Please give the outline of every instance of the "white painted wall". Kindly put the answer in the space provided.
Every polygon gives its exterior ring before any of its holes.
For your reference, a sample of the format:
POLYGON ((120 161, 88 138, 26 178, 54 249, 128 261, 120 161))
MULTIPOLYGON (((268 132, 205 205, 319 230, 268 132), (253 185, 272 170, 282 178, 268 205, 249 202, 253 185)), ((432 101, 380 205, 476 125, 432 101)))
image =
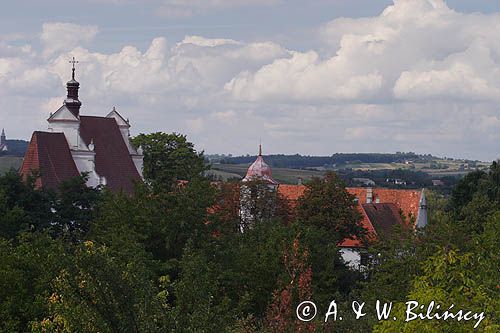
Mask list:
POLYGON ((350 268, 358 270, 360 267, 361 261, 361 257, 359 251, 355 249, 351 248, 341 248, 340 251, 341 255, 343 259, 350 268))
POLYGON ((59 133, 64 133, 70 149, 77 149, 81 148, 86 147, 81 138, 79 134, 79 122, 66 122, 58 121, 56 122, 49 122, 49 126, 48 128, 50 132, 59 133))
POLYGON ((77 167, 77 168, 80 173, 84 172, 88 174, 87 186, 91 187, 95 187, 101 185, 105 185, 105 178, 98 175, 95 169, 95 152, 89 150, 85 151, 80 151, 72 150, 71 153, 77 167))

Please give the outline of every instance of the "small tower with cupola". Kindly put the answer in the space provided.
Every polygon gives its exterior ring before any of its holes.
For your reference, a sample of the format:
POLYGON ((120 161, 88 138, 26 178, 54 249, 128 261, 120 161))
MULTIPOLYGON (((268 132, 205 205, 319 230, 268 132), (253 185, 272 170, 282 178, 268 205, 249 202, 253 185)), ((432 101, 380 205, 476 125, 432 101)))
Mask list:
POLYGON ((240 191, 240 218, 241 222, 240 227, 241 233, 252 226, 257 223, 273 217, 276 205, 276 191, 279 184, 273 179, 271 167, 265 162, 262 153, 262 146, 259 144, 259 153, 256 159, 250 166, 245 177, 242 181, 240 191))

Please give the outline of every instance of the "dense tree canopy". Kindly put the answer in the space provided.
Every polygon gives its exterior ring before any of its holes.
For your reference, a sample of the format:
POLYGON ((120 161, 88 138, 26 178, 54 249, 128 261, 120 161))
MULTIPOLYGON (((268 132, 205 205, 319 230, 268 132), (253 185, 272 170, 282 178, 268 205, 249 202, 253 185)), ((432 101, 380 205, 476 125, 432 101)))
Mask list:
POLYGON ((207 168, 204 161, 203 152, 197 152, 191 142, 187 141, 186 136, 175 133, 170 134, 158 132, 149 134, 141 134, 132 139, 134 146, 143 148, 144 158, 144 165, 143 172, 145 179, 149 181, 156 189, 165 189, 170 190, 171 186, 179 180, 189 181, 197 177, 200 177, 207 168))
POLYGON ((306 185, 306 190, 303 196, 299 199, 298 210, 298 218, 302 225, 310 225, 323 230, 328 238, 335 244, 339 243, 346 238, 350 238, 355 237, 360 238, 364 236, 364 230, 361 225, 361 216, 355 201, 355 196, 351 194, 347 191, 343 182, 334 172, 328 172, 323 179, 315 178, 306 185))
POLYGON ((486 313, 477 331, 499 331, 498 247, 500 230, 500 173, 498 163, 493 163, 489 172, 471 174, 463 179, 449 199, 429 192, 429 225, 422 231, 396 230, 369 247, 372 262, 361 272, 349 269, 341 259, 337 243, 346 237, 364 237, 354 199, 335 174, 309 182, 304 196, 294 209, 277 196, 256 200, 252 209, 262 217, 242 233, 239 213, 240 189, 236 184, 214 184, 203 177, 204 158, 183 135, 157 133, 137 140, 145 149, 148 184, 138 184, 133 194, 112 193, 104 189, 88 189, 83 176, 63 183, 58 191, 36 189, 33 182, 25 182, 14 172, 0 177, 0 332, 314 332, 469 332, 473 323, 429 321, 404 322, 404 302, 415 298, 424 304, 432 300, 486 313), (373 312, 358 320, 348 312, 342 321, 324 323, 324 312, 333 298, 341 307, 349 309, 352 300, 366 301, 370 308, 377 299, 394 302, 393 312, 399 320, 378 321, 373 312), (306 323, 297 321, 294 308, 303 300, 314 300, 322 311, 316 320, 306 323), (268 199, 276 200, 271 208, 268 199))

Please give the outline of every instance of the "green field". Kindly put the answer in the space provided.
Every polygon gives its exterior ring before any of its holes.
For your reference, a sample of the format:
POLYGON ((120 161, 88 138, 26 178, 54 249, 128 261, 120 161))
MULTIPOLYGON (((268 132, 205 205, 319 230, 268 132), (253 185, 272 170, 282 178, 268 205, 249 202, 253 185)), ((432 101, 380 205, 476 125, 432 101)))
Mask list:
MULTIPOLYGON (((473 167, 464 166, 467 162, 458 160, 453 160, 437 159, 427 163, 349 163, 336 166, 330 169, 336 171, 345 169, 363 171, 390 170, 398 170, 398 169, 424 172, 437 179, 447 176, 462 176, 475 169, 484 170, 488 170, 489 164, 484 162, 479 162, 473 167)), ((297 184, 301 177, 305 182, 313 177, 322 177, 326 171, 325 167, 310 168, 306 170, 302 169, 279 168, 273 167, 273 178, 281 183, 290 184, 297 184)), ((214 163, 209 173, 210 174, 221 180, 236 179, 240 179, 244 177, 250 164, 224 164, 214 163)))
POLYGON ((23 158, 22 157, 8 156, 1 156, 0 159, 0 174, 2 174, 11 169, 13 169, 18 170, 20 167, 22 163, 23 158))
MULTIPOLYGON (((481 170, 488 170, 491 163, 487 162, 477 162, 474 167, 463 167, 467 164, 466 161, 454 160, 436 159, 431 162, 425 163, 357 163, 336 165, 332 170, 337 170, 348 169, 362 171, 389 170, 396 170, 400 169, 405 170, 421 171, 438 178, 446 176, 459 176, 464 175, 476 169, 481 170)), ((316 168, 317 170, 321 171, 325 168, 316 168)))
MULTIPOLYGON (((314 177, 320 177, 324 175, 324 171, 306 170, 297 169, 277 168, 273 168, 273 178, 277 181, 281 183, 290 184, 297 184, 300 177, 304 180, 308 180, 314 177)), ((249 165, 245 164, 213 164, 212 169, 210 173, 221 177, 221 179, 226 180, 230 178, 243 178, 246 174, 249 165)))

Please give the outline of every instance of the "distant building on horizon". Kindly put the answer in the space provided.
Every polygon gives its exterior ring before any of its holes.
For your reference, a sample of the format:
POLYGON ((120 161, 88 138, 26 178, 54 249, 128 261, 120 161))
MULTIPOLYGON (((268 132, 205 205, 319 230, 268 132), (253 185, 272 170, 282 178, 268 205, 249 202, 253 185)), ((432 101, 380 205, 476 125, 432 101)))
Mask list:
POLYGON ((75 79, 75 69, 73 60, 72 78, 67 84, 67 96, 60 108, 48 117, 48 131, 35 131, 32 136, 19 173, 25 178, 34 173, 38 174, 36 181, 36 187, 56 189, 61 182, 85 173, 88 178, 87 185, 91 187, 106 186, 113 191, 119 191, 132 192, 135 181, 142 181, 143 156, 141 148, 135 150, 130 141, 130 125, 129 120, 122 117, 114 107, 105 117, 93 116, 85 116, 80 114, 81 103, 78 96, 79 84, 75 79))
POLYGON ((5 131, 3 128, 0 137, 0 151, 4 152, 8 151, 8 147, 7 142, 5 131))

